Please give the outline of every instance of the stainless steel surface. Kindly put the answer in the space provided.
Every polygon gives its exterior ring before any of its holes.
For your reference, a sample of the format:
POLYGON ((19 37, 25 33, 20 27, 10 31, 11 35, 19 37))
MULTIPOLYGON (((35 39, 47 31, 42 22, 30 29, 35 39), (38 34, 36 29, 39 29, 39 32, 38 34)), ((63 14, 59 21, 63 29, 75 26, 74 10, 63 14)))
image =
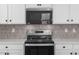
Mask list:
POLYGON ((29 30, 27 34, 28 35, 52 35, 52 34, 51 30, 29 30), (35 31, 43 31, 43 33, 35 33, 35 31))
POLYGON ((47 44, 25 44, 25 46, 54 46, 54 44, 49 44, 45 43, 47 44))
POLYGON ((52 8, 28 8, 25 10, 30 11, 52 11, 52 8))

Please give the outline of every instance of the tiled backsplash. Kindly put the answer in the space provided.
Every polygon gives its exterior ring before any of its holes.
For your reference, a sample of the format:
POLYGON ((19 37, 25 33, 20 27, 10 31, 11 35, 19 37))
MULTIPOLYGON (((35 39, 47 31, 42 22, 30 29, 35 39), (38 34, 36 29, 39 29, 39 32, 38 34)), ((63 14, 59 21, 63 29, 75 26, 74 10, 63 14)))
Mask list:
POLYGON ((0 25, 0 39, 23 39, 24 38, 26 33, 25 26, 26 25, 0 25))
POLYGON ((48 30, 52 30, 53 34, 53 38, 60 39, 58 38, 63 39, 78 39, 79 37, 79 25, 66 25, 68 24, 64 25, 65 24, 61 25, 0 25, 0 39, 24 39, 26 37, 26 33, 30 30, 37 30, 41 29, 48 30))

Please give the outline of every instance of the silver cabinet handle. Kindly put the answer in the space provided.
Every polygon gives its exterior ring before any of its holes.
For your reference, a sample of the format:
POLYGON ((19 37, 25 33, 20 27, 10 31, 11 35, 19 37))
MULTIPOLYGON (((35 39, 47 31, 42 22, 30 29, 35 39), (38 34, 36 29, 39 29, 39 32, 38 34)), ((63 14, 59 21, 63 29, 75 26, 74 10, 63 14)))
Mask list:
POLYGON ((77 55, 77 52, 75 52, 75 55, 77 55))
POLYGON ((70 54, 72 55, 72 51, 70 54))
POLYGON ((10 55, 10 53, 6 52, 5 55, 10 55))
POLYGON ((75 20, 71 19, 71 23, 72 22, 75 20))
POLYGON ((4 20, 7 22, 8 22, 8 20, 4 20))
POLYGON ((4 47, 7 48, 8 48, 8 46, 4 47))
POLYGON ((6 53, 5 54, 6 56, 6 53))
POLYGON ((10 19, 9 21, 11 22, 13 20, 10 19))
POLYGON ((42 6, 42 4, 37 4, 37 6, 42 6))
POLYGON ((69 19, 65 20, 68 22, 69 22, 69 19))
POLYGON ((66 48, 64 45, 63 48, 66 48))

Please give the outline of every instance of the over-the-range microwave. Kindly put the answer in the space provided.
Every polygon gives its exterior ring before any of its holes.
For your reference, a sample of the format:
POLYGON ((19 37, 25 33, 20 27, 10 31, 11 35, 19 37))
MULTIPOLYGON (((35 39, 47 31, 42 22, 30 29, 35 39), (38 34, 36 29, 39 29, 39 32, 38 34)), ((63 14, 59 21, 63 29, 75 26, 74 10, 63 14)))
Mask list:
POLYGON ((52 10, 51 8, 29 8, 27 9, 26 10, 26 23, 29 24, 52 24, 52 13, 53 15, 52 10))

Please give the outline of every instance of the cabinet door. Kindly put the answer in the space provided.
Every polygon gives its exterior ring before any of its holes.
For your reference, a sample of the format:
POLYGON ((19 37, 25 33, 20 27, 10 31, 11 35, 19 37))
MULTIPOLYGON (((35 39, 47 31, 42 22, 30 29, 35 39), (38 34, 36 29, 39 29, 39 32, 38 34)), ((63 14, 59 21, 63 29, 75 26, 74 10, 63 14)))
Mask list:
POLYGON ((73 55, 73 51, 71 50, 67 50, 57 49, 59 50, 55 51, 55 55, 73 55))
POLYGON ((70 6, 71 10, 71 24, 79 24, 79 4, 71 4, 71 8, 70 6))
POLYGON ((7 5, 5 4, 0 4, 0 24, 7 24, 8 20, 7 15, 8 17, 7 12, 7 5))
POLYGON ((6 53, 8 53, 8 55, 23 55, 23 53, 24 55, 23 50, 19 49, 6 49, 6 53))
POLYGON ((26 46, 25 49, 25 55, 38 55, 38 51, 37 53, 38 47, 36 46, 26 46))
POLYGON ((25 5, 23 4, 12 4, 8 5, 9 18, 9 24, 26 24, 25 17, 26 17, 25 14, 25 5))
POLYGON ((79 44, 75 44, 77 43, 73 44, 73 54, 75 55, 79 55, 79 44))
POLYGON ((65 43, 57 43, 55 46, 55 55, 72 55, 73 54, 72 45, 71 43, 67 43, 63 42, 65 43))
POLYGON ((70 5, 66 4, 57 4, 53 5, 53 24, 70 24, 69 21, 69 9, 70 5))
POLYGON ((38 55, 54 55, 54 46, 38 46, 38 55))

